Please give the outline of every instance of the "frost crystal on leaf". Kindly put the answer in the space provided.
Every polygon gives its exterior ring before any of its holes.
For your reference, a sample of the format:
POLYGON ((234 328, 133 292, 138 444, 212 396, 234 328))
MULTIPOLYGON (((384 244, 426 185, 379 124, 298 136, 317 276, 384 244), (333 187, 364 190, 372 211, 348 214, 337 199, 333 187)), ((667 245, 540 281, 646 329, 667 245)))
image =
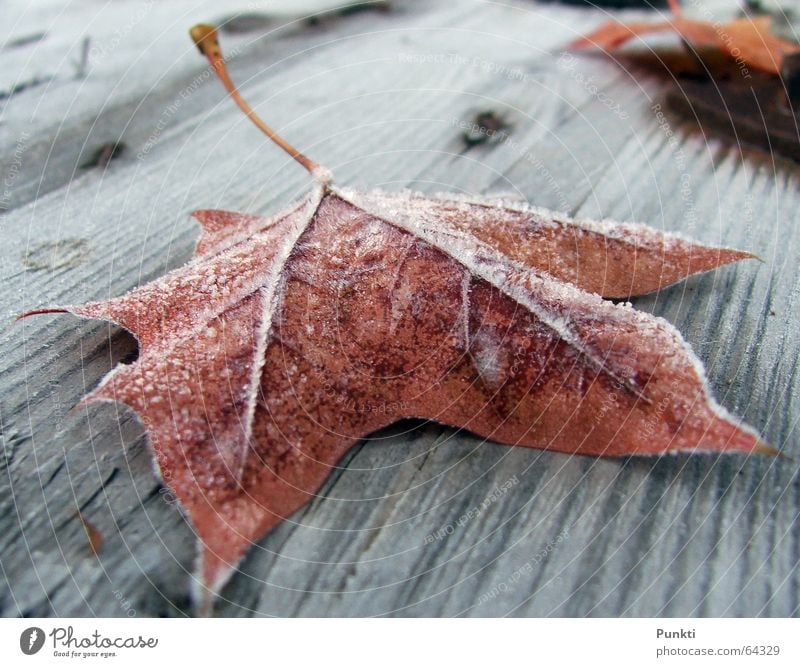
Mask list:
MULTIPOLYGON (((590 455, 655 455, 680 451, 764 451, 756 433, 733 420, 711 399, 700 362, 667 321, 607 300, 652 292, 694 274, 751 256, 745 252, 707 247, 641 225, 583 220, 520 204, 470 197, 337 189, 329 172, 296 151, 248 111, 253 121, 313 175, 315 184, 308 197, 272 218, 209 209, 193 213, 203 230, 193 259, 185 266, 116 299, 27 313, 62 312, 112 321, 134 333, 141 347, 136 363, 116 367, 85 400, 119 400, 134 409, 145 425, 160 473, 185 510, 200 538, 199 577, 206 599, 224 584, 250 544, 311 500, 347 449, 366 435, 405 417, 425 418, 467 430, 498 443, 590 455)), ((238 104, 247 110, 226 74, 213 29, 201 25, 193 35, 238 104)))

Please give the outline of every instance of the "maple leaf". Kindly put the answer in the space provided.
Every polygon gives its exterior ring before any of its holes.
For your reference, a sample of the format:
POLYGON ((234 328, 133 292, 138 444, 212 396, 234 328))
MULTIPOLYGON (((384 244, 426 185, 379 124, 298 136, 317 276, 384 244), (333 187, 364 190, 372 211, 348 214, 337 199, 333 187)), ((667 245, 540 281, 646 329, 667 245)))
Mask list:
POLYGON ((134 409, 145 425, 161 476, 187 513, 200 539, 199 597, 206 599, 223 585, 252 542, 314 498, 336 463, 360 438, 404 417, 425 418, 470 431, 495 442, 571 453, 612 456, 690 451, 767 452, 755 431, 734 421, 711 397, 700 363, 677 331, 666 320, 605 300, 648 293, 697 273, 749 257, 749 253, 703 246, 638 224, 574 219, 535 207, 460 196, 357 191, 333 186, 329 172, 293 148, 254 114, 229 79, 213 27, 196 26, 191 33, 234 100, 260 128, 314 176, 309 195, 273 218, 211 209, 193 213, 203 230, 192 262, 119 298, 25 313, 65 312, 114 322, 135 334, 141 349, 136 363, 116 367, 84 401, 119 400, 134 409))
POLYGON ((778 37, 770 32, 771 18, 767 16, 742 18, 723 23, 691 19, 684 17, 676 0, 670 0, 673 15, 670 20, 661 22, 636 22, 625 24, 614 21, 607 22, 591 33, 572 42, 569 47, 573 49, 596 47, 612 52, 636 37, 659 32, 674 32, 695 48, 713 48, 726 53, 729 57, 769 74, 780 75, 785 56, 800 52, 800 45, 778 37))

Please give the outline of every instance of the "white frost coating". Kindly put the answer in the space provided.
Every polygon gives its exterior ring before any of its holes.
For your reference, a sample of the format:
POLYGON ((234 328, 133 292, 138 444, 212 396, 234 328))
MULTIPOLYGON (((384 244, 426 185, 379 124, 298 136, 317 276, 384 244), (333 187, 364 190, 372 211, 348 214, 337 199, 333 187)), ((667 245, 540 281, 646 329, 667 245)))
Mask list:
POLYGON ((603 359, 585 345, 578 335, 571 329, 569 320, 544 307, 541 303, 579 304, 593 309, 616 308, 613 304, 572 285, 558 281, 545 274, 539 274, 507 257, 490 246, 468 235, 443 228, 438 220, 436 225, 426 225, 424 212, 414 206, 413 199, 406 201, 405 206, 399 209, 390 198, 384 198, 373 193, 362 194, 351 190, 335 190, 335 194, 355 206, 371 213, 437 248, 464 266, 474 275, 480 277, 525 308, 551 329, 566 343, 583 355, 601 371, 622 383, 642 399, 648 400, 629 380, 608 367, 603 359), (531 298, 536 293, 539 299, 531 298))
MULTIPOLYGON (((691 365, 699 381, 708 406, 715 415, 731 423, 742 431, 754 437, 757 441, 762 442, 760 434, 752 427, 727 411, 712 395, 703 364, 691 347, 685 340, 678 330, 665 320, 659 317, 654 318, 667 325, 680 345, 688 361, 691 365)), ((711 452, 718 451, 710 447, 707 451, 711 452)))
POLYGON ((260 217, 254 216, 258 222, 258 227, 241 225, 223 234, 208 231, 194 211, 192 215, 201 226, 202 233, 197 245, 198 246, 203 242, 209 242, 212 238, 217 237, 216 242, 200 255, 193 258, 187 265, 203 261, 232 247, 248 240, 256 233, 273 227, 300 211, 308 204, 308 198, 294 203, 287 209, 271 217, 260 217))
POLYGON ((236 481, 240 482, 251 437, 259 389, 276 306, 281 300, 286 283, 283 273, 285 265, 300 237, 306 230, 315 216, 324 195, 324 187, 316 187, 311 196, 305 203, 300 214, 284 238, 284 242, 265 276, 260 290, 262 295, 262 306, 261 317, 257 334, 256 347, 247 392, 245 419, 245 432, 238 452, 232 452, 233 461, 225 461, 234 465, 229 467, 236 481))
POLYGON ((317 187, 326 188, 333 182, 333 174, 328 168, 322 165, 316 165, 313 169, 311 173, 317 187))
POLYGON ((461 311, 460 316, 462 320, 463 328, 463 343, 465 352, 469 352, 470 346, 469 317, 471 305, 470 302, 470 296, 471 276, 466 269, 462 277, 461 298, 461 311))
POLYGON ((364 193, 367 198, 380 197, 388 202, 393 201, 401 206, 412 205, 414 200, 430 202, 432 200, 490 209, 495 208, 508 212, 530 215, 537 224, 569 226, 635 246, 665 247, 670 248, 673 243, 688 243, 698 247, 711 248, 715 250, 733 250, 727 247, 709 246, 677 232, 660 231, 641 223, 621 222, 609 219, 599 220, 572 217, 566 213, 554 211, 533 205, 523 200, 513 199, 493 200, 490 196, 489 201, 455 193, 436 193, 429 195, 409 190, 393 193, 386 193, 379 191, 364 193))
MULTIPOLYGON (((397 326, 405 310, 405 306, 409 303, 411 296, 407 288, 400 292, 398 285, 402 268, 409 253, 415 242, 412 236, 407 242, 396 265, 391 292, 391 317, 389 329, 389 335, 393 336, 397 330, 397 326)), ((376 232, 372 231, 367 238, 374 238, 376 232)))
MULTIPOLYGON (((226 452, 217 448, 231 475, 240 482, 251 436, 261 374, 276 304, 279 303, 284 282, 281 278, 285 264, 300 237, 312 221, 325 193, 323 187, 316 187, 308 198, 290 212, 277 216, 276 221, 290 222, 291 226, 284 234, 280 250, 273 258, 267 271, 258 275, 258 280, 226 293, 224 298, 207 301, 210 306, 193 315, 192 322, 185 322, 182 327, 175 329, 158 346, 157 353, 163 355, 187 339, 205 334, 209 322, 251 294, 261 291, 263 304, 247 391, 244 418, 245 434, 238 448, 226 452)), ((118 365, 105 376, 96 388, 84 398, 82 402, 114 400, 103 395, 117 376, 130 370, 130 366, 118 365)), ((241 241, 220 251, 216 254, 203 256, 193 266, 202 273, 206 267, 225 260, 228 256, 232 257, 241 251, 241 241)), ((169 273, 143 289, 170 289, 171 280, 178 278, 191 281, 200 280, 203 276, 191 274, 186 276, 186 265, 169 273)), ((256 236, 245 239, 249 242, 259 241, 256 236)), ((151 347, 146 352, 151 355, 155 350, 151 347)), ((130 293, 119 298, 126 299, 130 293)))
POLYGON ((487 329, 480 329, 473 340, 473 344, 470 356, 483 382, 490 388, 494 390, 499 388, 506 376, 507 370, 504 363, 504 351, 503 342, 496 333, 487 329))
MULTIPOLYGON (((150 353, 157 348, 160 353, 166 353, 185 340, 197 337, 207 328, 209 322, 262 287, 264 282, 261 266, 255 266, 252 261, 252 246, 265 242, 263 235, 270 233, 270 228, 251 237, 247 243, 239 243, 215 255, 202 257, 199 261, 174 270, 154 281, 121 296, 101 303, 110 308, 112 304, 130 302, 125 307, 129 309, 135 306, 138 300, 154 299, 164 304, 175 298, 178 288, 191 287, 194 297, 201 293, 207 295, 202 308, 196 307, 170 323, 170 335, 151 341, 150 346, 142 351, 150 353), (223 266, 229 270, 229 275, 224 275, 223 266), (247 271, 242 270, 247 265, 247 271)), ((284 218, 294 227, 308 225, 306 212, 315 199, 310 197, 304 201, 305 208, 284 218)), ((84 314, 81 307, 66 307, 66 309, 80 316, 95 319, 99 317, 125 327, 126 325, 107 312, 101 316, 96 313, 84 314)), ((136 331, 132 330, 137 339, 142 342, 136 331)))

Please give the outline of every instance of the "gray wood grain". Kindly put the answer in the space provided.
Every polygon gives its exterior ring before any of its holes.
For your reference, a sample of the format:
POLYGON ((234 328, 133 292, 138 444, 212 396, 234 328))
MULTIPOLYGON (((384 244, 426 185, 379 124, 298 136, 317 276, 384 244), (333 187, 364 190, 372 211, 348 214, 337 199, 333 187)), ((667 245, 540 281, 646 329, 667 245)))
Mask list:
MULTIPOLYGON (((231 68, 247 97, 289 140, 333 170, 340 185, 517 194, 542 205, 590 216, 643 221, 709 242, 749 249, 763 258, 703 275, 634 303, 675 323, 704 362, 717 399, 786 453, 797 457, 800 248, 798 167, 761 153, 708 140, 693 125, 667 118, 678 142, 671 145, 652 109, 665 91, 661 80, 598 57, 566 61, 556 48, 601 20, 600 13, 520 2, 414 2, 278 32, 267 39, 237 38, 241 49, 231 68), (487 108, 504 115, 510 126, 507 137, 466 148, 461 124, 487 108)), ((4 615, 187 615, 194 546, 192 530, 154 474, 142 427, 123 405, 75 406, 114 364, 135 358, 135 341, 115 327, 63 316, 34 318, 10 325, 15 314, 44 304, 73 303, 120 294, 188 260, 197 232, 187 213, 208 206, 255 212, 275 211, 303 192, 308 180, 284 155, 262 142, 196 60, 111 101, 106 94, 80 100, 80 114, 57 108, 22 141, 24 109, 48 97, 42 90, 26 90, 7 101, 2 130, 4 176, 14 172, 2 225, 0 312, 8 324, 1 330, 0 609, 4 615), (128 149, 105 169, 76 168, 98 143, 123 139, 128 149), (92 556, 78 512, 103 534, 100 556, 92 556)), ((603 460, 504 447, 434 424, 404 421, 358 445, 334 473, 317 499, 254 546, 217 605, 219 615, 580 616, 792 616, 800 610, 799 490, 797 461, 708 455, 603 460)))

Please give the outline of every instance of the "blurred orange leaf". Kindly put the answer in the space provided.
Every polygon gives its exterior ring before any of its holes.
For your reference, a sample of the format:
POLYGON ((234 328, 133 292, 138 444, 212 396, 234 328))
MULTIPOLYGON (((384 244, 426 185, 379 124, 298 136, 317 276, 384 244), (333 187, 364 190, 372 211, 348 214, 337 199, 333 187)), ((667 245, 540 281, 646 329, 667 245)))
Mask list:
POLYGON ((614 51, 634 38, 653 33, 675 32, 694 48, 706 47, 718 49, 737 61, 763 72, 779 76, 785 56, 800 52, 800 45, 778 37, 770 32, 771 17, 741 18, 725 23, 689 19, 677 12, 671 20, 659 22, 637 22, 625 24, 613 21, 604 24, 594 31, 576 40, 568 46, 572 49, 582 49, 595 47, 608 51, 614 51))

